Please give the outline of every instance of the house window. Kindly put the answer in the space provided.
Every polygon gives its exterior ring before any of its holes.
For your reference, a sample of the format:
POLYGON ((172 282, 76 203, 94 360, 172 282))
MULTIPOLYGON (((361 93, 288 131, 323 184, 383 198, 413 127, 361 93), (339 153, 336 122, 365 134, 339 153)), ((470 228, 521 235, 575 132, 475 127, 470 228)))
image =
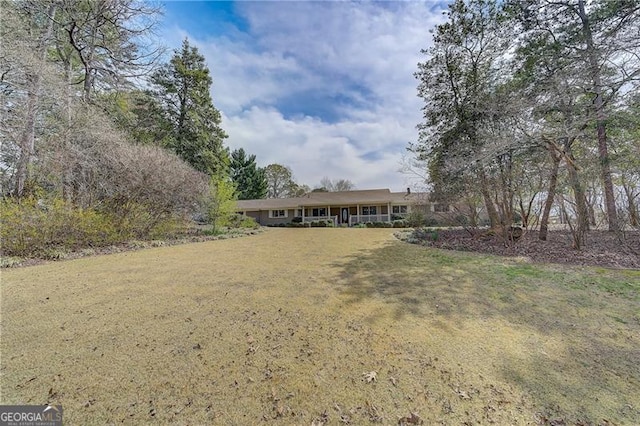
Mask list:
POLYGON ((405 205, 396 205, 392 206, 392 213, 395 214, 406 214, 407 212, 407 206, 405 205))
POLYGON ((326 208, 315 208, 313 209, 312 210, 312 216, 316 217, 325 216, 326 216, 326 208))
POLYGON ((270 213, 271 213, 270 217, 273 218, 286 218, 287 216, 287 210, 271 210, 270 213))
POLYGON ((302 215, 302 209, 297 209, 296 211, 296 215, 297 217, 301 217, 302 215))
POLYGON ((449 205, 447 204, 435 204, 434 207, 434 212, 441 213, 449 212, 449 205))
POLYGON ((362 215, 377 215, 377 206, 363 206, 362 209, 362 215))

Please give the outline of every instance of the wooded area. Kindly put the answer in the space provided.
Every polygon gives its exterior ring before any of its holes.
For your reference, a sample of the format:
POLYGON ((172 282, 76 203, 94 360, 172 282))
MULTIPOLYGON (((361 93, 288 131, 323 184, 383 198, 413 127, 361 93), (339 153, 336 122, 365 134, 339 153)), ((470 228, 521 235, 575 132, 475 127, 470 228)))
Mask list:
POLYGON ((0 159, 3 199, 1 208, 3 252, 10 255, 45 255, 50 246, 69 248, 110 244, 134 238, 166 237, 195 215, 206 216, 216 225, 233 211, 233 206, 215 198, 223 194, 231 200, 234 196, 229 171, 229 153, 223 142, 227 136, 222 129, 220 112, 214 107, 210 93, 212 79, 202 55, 186 39, 167 63, 162 63, 164 52, 153 38, 160 11, 147 2, 129 0, 107 1, 37 0, 3 2, 0 18, 0 36, 3 46, 0 56, 0 106, 2 110, 2 155, 0 159), (220 205, 230 210, 220 213, 220 205))
POLYGON ((508 227, 518 219, 526 227, 539 227, 539 238, 545 240, 552 213, 568 223, 572 231, 575 248, 580 248, 589 229, 601 225, 616 233, 628 227, 640 227, 640 96, 637 89, 640 76, 640 3, 634 0, 604 0, 587 2, 583 0, 515 0, 500 2, 493 0, 458 0, 449 5, 448 22, 435 27, 433 47, 422 52, 427 56, 417 72, 419 96, 424 99, 424 120, 419 126, 419 140, 408 147, 426 168, 436 196, 442 199, 463 199, 474 219, 480 209, 485 211, 493 228, 508 227))

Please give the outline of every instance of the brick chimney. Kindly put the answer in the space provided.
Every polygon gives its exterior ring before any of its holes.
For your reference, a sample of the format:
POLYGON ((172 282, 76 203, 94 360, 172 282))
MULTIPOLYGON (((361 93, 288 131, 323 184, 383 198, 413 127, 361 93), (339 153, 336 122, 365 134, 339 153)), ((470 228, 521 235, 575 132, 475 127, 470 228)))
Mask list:
POLYGON ((407 191, 406 195, 410 195, 411 193, 410 187, 407 187, 407 191))

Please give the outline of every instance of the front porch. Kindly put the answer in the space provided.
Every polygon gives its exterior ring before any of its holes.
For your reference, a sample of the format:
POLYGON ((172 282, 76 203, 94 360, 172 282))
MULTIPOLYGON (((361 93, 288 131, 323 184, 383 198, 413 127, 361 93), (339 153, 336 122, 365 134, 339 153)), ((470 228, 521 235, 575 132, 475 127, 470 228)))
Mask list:
POLYGON ((379 205, 369 205, 363 206, 359 205, 341 206, 311 207, 301 208, 297 209, 297 216, 301 218, 302 223, 327 220, 333 221, 335 226, 344 225, 352 226, 360 223, 379 222, 392 222, 391 212, 391 204, 379 205))

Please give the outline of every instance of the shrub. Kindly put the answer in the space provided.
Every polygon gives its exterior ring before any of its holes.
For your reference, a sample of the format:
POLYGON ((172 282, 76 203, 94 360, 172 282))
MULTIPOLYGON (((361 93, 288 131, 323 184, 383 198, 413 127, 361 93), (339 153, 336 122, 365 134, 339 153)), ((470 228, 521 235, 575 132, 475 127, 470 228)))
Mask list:
POLYGON ((260 226, 254 218, 246 216, 245 215, 239 225, 239 228, 248 229, 256 229, 260 227, 260 226))
POLYGON ((54 199, 48 202, 31 197, 22 200, 7 199, 0 202, 0 221, 3 225, 0 229, 0 238, 2 242, 2 254, 10 256, 42 256, 51 257, 49 254, 59 249, 73 249, 95 245, 108 245, 120 240, 120 236, 109 217, 94 210, 78 208, 60 199, 54 199))
POLYGON ((306 227, 307 224, 303 223, 294 222, 292 221, 291 223, 287 224, 287 227, 296 228, 301 228, 306 227))
POLYGON ((436 227, 440 225, 440 223, 436 218, 432 217, 429 217, 425 219, 424 224, 425 227, 436 227))
POLYGON ((396 228, 405 228, 407 227, 407 223, 406 221, 401 219, 402 220, 394 220, 393 223, 393 227, 396 228))
POLYGON ((322 220, 318 221, 314 221, 310 222, 310 227, 330 227, 334 226, 333 221, 329 220, 322 220))
POLYGON ((259 227, 259 225, 254 218, 240 214, 235 213, 231 215, 228 219, 227 224, 228 227, 238 229, 238 228, 245 229, 255 229, 259 227))
POLYGON ((405 219, 408 226, 411 227, 417 228, 425 225, 425 219, 424 214, 418 211, 412 211, 405 219))
POLYGON ((65 257, 66 252, 83 248, 105 246, 123 242, 135 238, 164 238, 174 234, 183 228, 184 222, 178 218, 171 216, 163 218, 151 218, 151 214, 142 206, 134 203, 127 205, 127 215, 115 215, 111 212, 88 208, 81 208, 59 198, 39 199, 33 197, 18 199, 5 199, 0 202, 0 239, 2 243, 1 251, 3 256, 40 257, 51 259, 65 257))
POLYGON ((458 215, 454 218, 454 222, 456 225, 465 226, 469 224, 469 220, 467 216, 463 215, 458 215))
POLYGON ((302 223, 302 217, 294 217, 291 222, 292 223, 302 223))

